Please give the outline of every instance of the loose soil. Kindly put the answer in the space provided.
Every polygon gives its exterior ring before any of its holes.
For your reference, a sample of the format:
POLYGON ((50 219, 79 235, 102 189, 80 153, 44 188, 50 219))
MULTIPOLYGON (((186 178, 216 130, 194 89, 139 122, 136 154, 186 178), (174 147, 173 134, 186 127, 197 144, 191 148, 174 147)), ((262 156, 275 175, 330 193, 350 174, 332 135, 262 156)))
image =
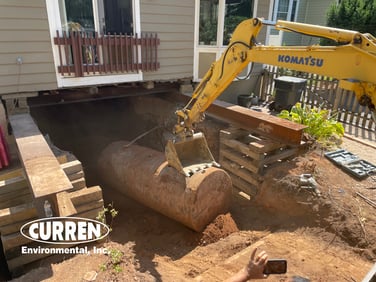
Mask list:
MULTIPOLYGON (((288 272, 284 275, 269 276, 266 281, 288 281, 295 276, 303 277, 313 281, 361 281, 376 260, 376 231, 375 208, 355 194, 358 192, 376 202, 376 175, 360 181, 342 171, 323 156, 323 150, 308 151, 295 158, 278 164, 267 169, 257 195, 249 201, 234 192, 230 212, 219 216, 201 233, 197 233, 131 200, 110 187, 102 187, 106 203, 111 203, 120 212, 114 220, 109 240, 96 245, 118 250, 122 252, 121 272, 116 272, 109 261, 111 256, 101 254, 79 255, 69 258, 49 258, 39 262, 29 273, 14 281, 101 281, 222 281, 242 267, 246 261, 233 260, 242 251, 248 259, 251 248, 255 246, 268 252, 269 257, 285 258, 288 262, 288 272), (318 185, 317 190, 300 188, 299 179, 300 174, 312 174, 318 185), (224 266, 232 262, 229 270, 224 266)), ((94 174, 95 156, 108 143, 122 138, 129 140, 152 127, 147 122, 134 130, 128 125, 141 119, 136 115, 114 116, 111 112, 123 113, 131 106, 137 109, 138 102, 122 101, 102 103, 100 107, 90 104, 70 105, 62 112, 60 107, 43 108, 32 111, 42 131, 47 132, 58 147, 71 151, 83 162, 89 185, 101 184, 94 174), (116 121, 117 128, 109 127, 116 121), (55 120, 53 126, 46 121, 55 120), (122 131, 119 124, 124 126, 122 131)), ((343 147, 350 151, 359 152, 360 157, 376 164, 375 148, 344 137, 343 147)), ((153 132, 154 141, 163 136, 162 132, 153 132)), ((154 142, 153 146, 160 149, 161 145, 154 142)), ((161 112, 169 111, 164 108, 161 112)))

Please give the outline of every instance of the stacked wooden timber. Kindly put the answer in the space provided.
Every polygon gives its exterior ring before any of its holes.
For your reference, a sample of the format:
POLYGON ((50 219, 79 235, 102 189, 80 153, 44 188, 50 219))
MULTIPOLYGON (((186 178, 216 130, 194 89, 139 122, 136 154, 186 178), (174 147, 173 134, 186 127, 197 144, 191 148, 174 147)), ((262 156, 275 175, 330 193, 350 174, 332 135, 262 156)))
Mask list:
POLYGON ((258 190, 258 186, 262 183, 264 174, 267 168, 276 163, 296 155, 300 146, 292 146, 276 141, 257 133, 239 128, 232 127, 225 130, 221 130, 220 135, 220 157, 219 161, 221 165, 230 175, 232 179, 234 189, 250 199, 256 195, 258 190))
MULTIPOLYGON (((19 205, 19 204, 31 202, 33 199, 33 197, 26 179, 24 170, 21 168, 17 168, 0 174, 0 210, 10 207, 19 205)), ((65 173, 72 184, 73 190, 77 190, 86 187, 85 179, 83 169, 81 163, 77 160, 67 162, 67 158, 64 154, 56 158, 59 162, 61 167, 65 173)))
MULTIPOLYGON (((0 175, 0 231, 3 249, 9 270, 13 273, 22 272, 22 267, 28 264, 49 256, 49 254, 33 254, 21 255, 21 246, 33 247, 36 244, 21 235, 20 230, 21 226, 26 223, 39 218, 38 214, 33 201, 33 197, 24 175, 24 171, 20 168, 0 175)), ((88 188, 86 186, 84 174, 81 163, 77 160, 66 162, 66 156, 60 156, 58 159, 61 167, 71 182, 73 187, 72 190, 60 192, 56 194, 57 201, 55 205, 56 213, 61 216, 75 216, 94 219, 98 216, 98 213, 103 210, 103 202, 102 191, 100 187, 96 186, 88 188)), ((38 246, 47 247, 51 248, 53 245, 45 245, 38 242, 38 246)))
POLYGON ((21 272, 23 267, 31 263, 51 255, 51 253, 39 252, 25 255, 21 253, 23 247, 53 248, 54 245, 30 241, 21 234, 20 229, 24 224, 36 219, 47 217, 43 204, 46 200, 51 204, 53 215, 58 217, 73 216, 95 219, 104 208, 101 188, 98 186, 87 188, 82 165, 76 158, 72 159, 70 154, 63 155, 56 157, 53 150, 39 130, 31 116, 27 113, 10 116, 9 119, 17 147, 17 151, 22 168, 17 169, 0 174, 0 233, 5 257, 9 269, 13 274, 21 272))

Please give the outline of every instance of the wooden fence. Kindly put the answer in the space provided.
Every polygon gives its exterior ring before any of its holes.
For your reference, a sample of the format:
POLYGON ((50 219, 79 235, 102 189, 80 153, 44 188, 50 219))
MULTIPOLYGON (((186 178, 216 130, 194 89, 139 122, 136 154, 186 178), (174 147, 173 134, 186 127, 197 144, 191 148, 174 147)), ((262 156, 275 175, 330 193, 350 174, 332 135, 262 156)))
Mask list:
POLYGON ((338 121, 360 127, 369 130, 376 130, 376 125, 372 118, 371 111, 366 107, 359 105, 354 93, 354 92, 338 88, 338 81, 332 78, 309 73, 300 72, 286 69, 274 66, 267 66, 264 71, 260 88, 260 99, 266 101, 271 101, 275 93, 275 78, 287 75, 307 79, 307 83, 305 91, 301 94, 300 102, 304 105, 308 105, 331 110, 332 113, 338 115, 338 121))
POLYGON ((92 33, 72 31, 68 32, 65 31, 61 32, 57 31, 56 37, 54 39, 54 44, 58 46, 59 60, 58 70, 61 75, 66 76, 80 77, 90 75, 101 75, 115 73, 131 73, 141 71, 156 71, 159 67, 157 52, 157 48, 160 42, 156 34, 152 34, 142 33, 139 38, 138 35, 114 34, 101 35, 96 32, 92 33))

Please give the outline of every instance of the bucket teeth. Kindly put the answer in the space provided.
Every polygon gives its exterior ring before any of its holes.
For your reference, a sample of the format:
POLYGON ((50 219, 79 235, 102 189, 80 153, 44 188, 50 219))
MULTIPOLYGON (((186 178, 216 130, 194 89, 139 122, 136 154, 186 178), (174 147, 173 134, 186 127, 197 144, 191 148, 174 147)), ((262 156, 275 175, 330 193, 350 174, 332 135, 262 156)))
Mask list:
POLYGON ((190 137, 186 138, 180 141, 176 141, 168 140, 165 150, 165 154, 169 165, 188 177, 196 173, 206 169, 213 166, 220 167, 220 166, 214 159, 209 149, 205 138, 202 133, 197 133, 190 137))

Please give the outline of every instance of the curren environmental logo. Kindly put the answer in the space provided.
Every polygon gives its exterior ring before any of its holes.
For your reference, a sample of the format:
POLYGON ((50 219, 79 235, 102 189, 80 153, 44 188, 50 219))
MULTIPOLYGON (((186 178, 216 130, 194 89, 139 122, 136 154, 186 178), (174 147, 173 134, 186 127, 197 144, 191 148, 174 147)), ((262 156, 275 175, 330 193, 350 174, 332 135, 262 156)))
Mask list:
POLYGON ((107 236, 110 231, 107 225, 98 221, 90 219, 77 217, 49 217, 32 221, 25 224, 21 227, 20 231, 23 236, 31 240, 42 243, 53 244, 64 244, 69 245, 76 244, 87 243, 99 240, 107 236))

